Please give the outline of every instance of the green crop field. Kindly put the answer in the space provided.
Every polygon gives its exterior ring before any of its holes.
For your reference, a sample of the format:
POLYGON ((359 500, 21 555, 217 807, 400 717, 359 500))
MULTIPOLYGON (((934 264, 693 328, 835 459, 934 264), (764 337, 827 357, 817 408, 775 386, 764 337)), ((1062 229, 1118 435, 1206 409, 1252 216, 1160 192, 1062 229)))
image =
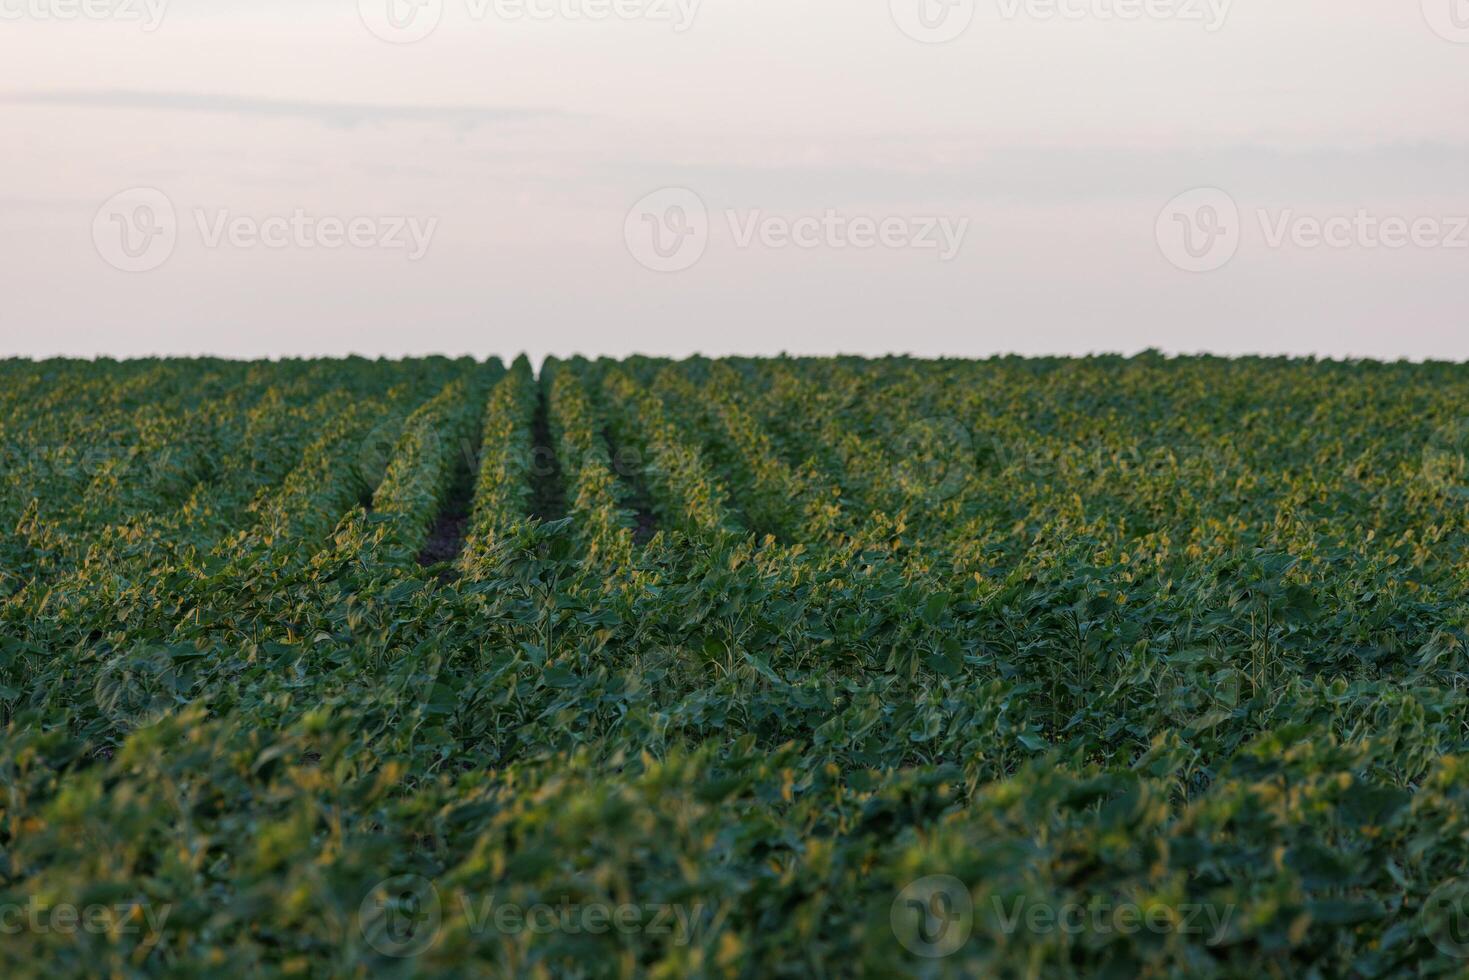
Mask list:
POLYGON ((1469 590, 1469 365, 1161 357, 1070 360, 759 359, 495 361, 0 361, 0 973, 7 977, 133 976, 1326 977, 1464 976, 1469 965, 1469 590))

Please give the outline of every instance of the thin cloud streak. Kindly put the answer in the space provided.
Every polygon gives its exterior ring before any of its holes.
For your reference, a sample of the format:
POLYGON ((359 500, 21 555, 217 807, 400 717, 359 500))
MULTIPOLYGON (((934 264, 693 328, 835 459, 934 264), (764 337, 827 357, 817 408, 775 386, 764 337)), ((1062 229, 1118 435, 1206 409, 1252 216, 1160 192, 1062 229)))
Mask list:
POLYGON ((413 122, 447 124, 468 129, 483 124, 500 124, 574 118, 578 116, 554 109, 518 107, 363 104, 276 99, 229 95, 136 91, 71 91, 0 94, 0 104, 53 106, 84 109, 124 109, 306 119, 336 127, 348 128, 367 123, 413 122))

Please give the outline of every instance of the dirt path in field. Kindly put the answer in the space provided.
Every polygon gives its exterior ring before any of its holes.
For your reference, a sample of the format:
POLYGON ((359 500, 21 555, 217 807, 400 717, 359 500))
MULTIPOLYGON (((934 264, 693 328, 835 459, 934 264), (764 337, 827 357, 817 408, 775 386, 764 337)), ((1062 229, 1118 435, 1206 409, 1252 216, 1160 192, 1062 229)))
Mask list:
POLYGON ((464 443, 456 454, 454 476, 449 490, 430 528, 423 548, 417 558, 419 566, 426 568, 447 563, 438 573, 440 582, 448 582, 458 576, 454 564, 464 550, 471 522, 479 457, 482 446, 464 443))
POLYGON ((564 474, 555 450, 555 442, 550 428, 548 394, 543 380, 539 386, 539 398, 532 425, 532 451, 531 474, 533 490, 530 515, 546 523, 564 518, 568 511, 564 474))
POLYGON ((635 454, 619 449, 609 427, 604 427, 602 433, 613 472, 618 479, 620 487, 620 503, 634 513, 633 537, 636 544, 644 545, 654 537, 658 530, 658 523, 653 507, 651 494, 644 480, 642 469, 643 461, 635 454))
MULTIPOLYGON (((464 487, 457 478, 455 487, 437 515, 429 533, 423 549, 417 559, 419 566, 425 567, 454 562, 461 554, 465 545, 473 499, 473 481, 464 481, 464 487)), ((456 574, 451 569, 447 568, 440 571, 439 576, 441 581, 451 578, 456 574)))

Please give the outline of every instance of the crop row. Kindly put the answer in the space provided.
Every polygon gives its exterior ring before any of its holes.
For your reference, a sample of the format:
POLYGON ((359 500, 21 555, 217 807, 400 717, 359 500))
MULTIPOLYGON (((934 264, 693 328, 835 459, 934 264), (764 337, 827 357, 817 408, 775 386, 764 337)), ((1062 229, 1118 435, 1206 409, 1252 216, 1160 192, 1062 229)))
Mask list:
POLYGON ((1469 509, 1456 419, 1469 418, 1469 380, 1462 367, 1142 357, 1077 360, 550 360, 540 372, 459 361, 0 365, 3 440, 25 450, 99 442, 146 459, 187 419, 210 434, 200 448, 87 500, 97 476, 28 466, 3 476, 5 587, 0 596, 0 910, 36 901, 131 903, 171 912, 158 933, 6 935, 0 959, 13 974, 260 972, 335 975, 1403 976, 1463 970, 1454 922, 1469 856, 1469 509), (482 908, 648 904, 688 911, 689 933, 498 930, 482 908), (973 909, 947 957, 918 956, 911 902, 932 899, 939 875, 948 909, 973 909), (474 478, 463 557, 455 568, 420 564, 419 546, 474 478), (405 949, 373 924, 384 897, 433 921, 422 948, 405 949), (1154 915, 1155 928, 1119 928, 1101 909, 1154 915), (1033 909, 1081 928, 1031 926, 1033 909))

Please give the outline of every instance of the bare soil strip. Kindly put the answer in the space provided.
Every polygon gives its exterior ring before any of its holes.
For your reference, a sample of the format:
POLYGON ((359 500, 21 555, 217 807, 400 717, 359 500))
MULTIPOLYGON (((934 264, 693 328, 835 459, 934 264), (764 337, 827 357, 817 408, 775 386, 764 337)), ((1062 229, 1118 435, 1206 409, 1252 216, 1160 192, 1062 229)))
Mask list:
POLYGON ((464 548, 469 527, 474 497, 474 468, 471 464, 471 454, 460 453, 457 460, 454 479, 450 490, 432 524, 424 546, 417 558, 418 564, 423 568, 449 563, 439 571, 439 581, 448 581, 457 576, 453 563, 458 559, 464 548))
POLYGON ((642 463, 635 454, 624 454, 615 443, 610 427, 604 427, 602 433, 614 475, 618 478, 620 503, 634 513, 633 537, 636 544, 640 546, 647 544, 658 532, 658 523, 653 507, 652 496, 643 478, 642 463))
POLYGON ((555 443, 550 429, 547 384, 543 379, 539 384, 539 398, 532 426, 532 447, 531 476, 533 487, 531 516, 545 522, 557 521, 565 517, 568 511, 564 481, 564 474, 555 450, 555 443))

